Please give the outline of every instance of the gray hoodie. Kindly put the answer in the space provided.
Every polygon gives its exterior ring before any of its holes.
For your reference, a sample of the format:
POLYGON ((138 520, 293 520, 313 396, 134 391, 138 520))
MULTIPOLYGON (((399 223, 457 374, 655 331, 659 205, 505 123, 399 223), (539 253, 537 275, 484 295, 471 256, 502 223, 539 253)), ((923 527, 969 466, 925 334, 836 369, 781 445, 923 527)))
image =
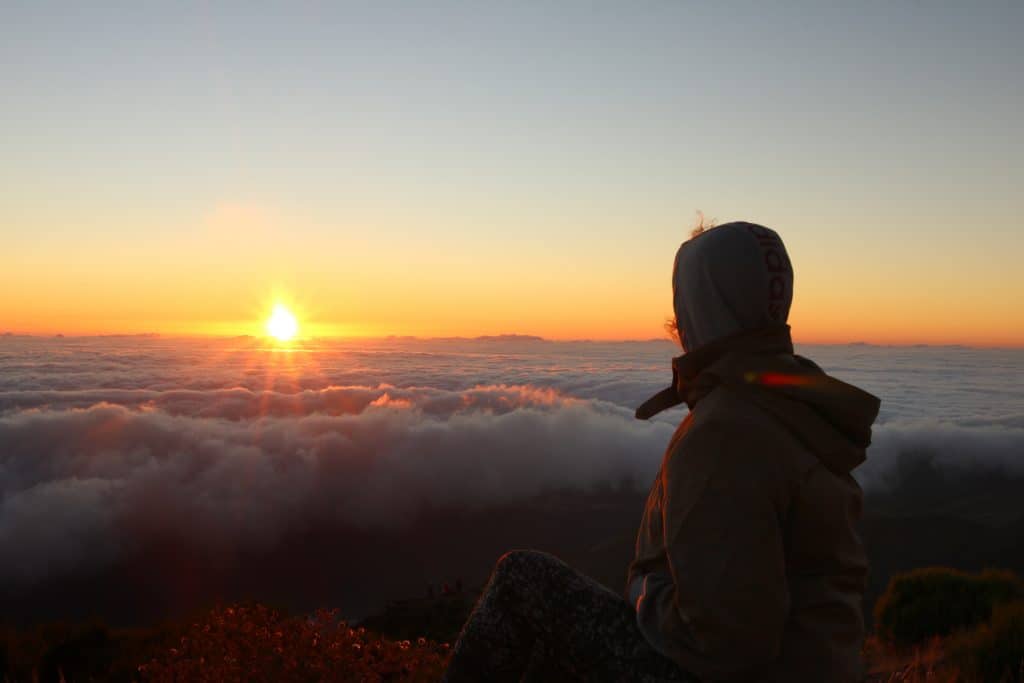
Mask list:
POLYGON ((716 340, 744 331, 786 323, 793 294, 793 270, 782 240, 773 230, 752 223, 733 222, 710 229, 683 243, 676 253, 672 277, 674 311, 684 349, 689 352, 716 340))

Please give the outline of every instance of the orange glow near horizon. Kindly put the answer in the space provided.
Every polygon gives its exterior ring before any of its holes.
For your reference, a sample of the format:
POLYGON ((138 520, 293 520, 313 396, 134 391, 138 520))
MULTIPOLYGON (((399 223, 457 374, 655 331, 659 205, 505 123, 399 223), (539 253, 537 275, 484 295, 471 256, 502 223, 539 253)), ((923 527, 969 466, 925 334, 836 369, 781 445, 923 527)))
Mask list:
MULTIPOLYGON (((624 312, 624 320, 618 324, 600 325, 590 320, 576 325, 570 323, 517 326, 513 317, 504 323, 489 320, 486 324, 475 324, 452 320, 446 325, 431 325, 418 321, 402 326, 379 323, 337 323, 322 319, 302 321, 301 332, 304 338, 331 338, 366 339, 399 336, 426 338, 453 337, 470 338, 480 336, 509 334, 532 335, 555 341, 583 340, 610 341, 668 339, 660 324, 666 316, 652 315, 649 325, 629 318, 628 312, 624 312)), ((292 323, 273 313, 271 318, 240 320, 163 321, 150 319, 128 320, 122 318, 84 320, 77 316, 60 325, 59 321, 27 318, 21 326, 8 318, 0 333, 79 336, 133 334, 154 334, 171 337, 229 337, 238 336, 269 337, 280 343, 292 342, 299 333, 297 317, 295 332, 289 332, 292 323)), ((900 346, 922 344, 1017 348, 1024 347, 1021 336, 1011 329, 969 329, 960 334, 952 334, 937 324, 922 319, 917 325, 911 320, 881 329, 855 321, 833 326, 801 316, 791 320, 794 341, 799 344, 838 344, 863 343, 900 346)))
MULTIPOLYGON (((383 246, 328 242, 300 245, 261 234, 249 213, 220 211, 216 231, 172 238, 168 244, 121 246, 114 260, 112 245, 84 245, 80 248, 48 251, 44 243, 24 242, 15 246, 19 258, 9 259, 0 271, 0 332, 47 335, 154 334, 169 336, 265 336, 275 303, 292 312, 303 338, 452 337, 511 334, 533 335, 555 340, 619 340, 664 338, 663 322, 671 313, 670 267, 677 238, 642 243, 636 255, 599 251, 576 270, 565 272, 566 261, 549 255, 516 253, 489 262, 486 244, 469 245, 455 255, 389 243, 383 246), (339 252, 354 255, 341 273, 335 265, 339 252)), ((786 242, 796 267, 796 290, 790 321, 796 343, 950 344, 1008 347, 1024 347, 1024 310, 1017 303, 1024 294, 1001 286, 1002 270, 971 263, 975 276, 951 290, 934 287, 926 271, 907 268, 902 280, 891 274, 863 274, 841 256, 822 257, 808 251, 813 242, 797 232, 786 242)))
MULTIPOLYGON (((524 292, 518 301, 509 294, 495 297, 502 305, 482 301, 470 293, 447 302, 432 293, 401 292, 396 289, 378 291, 375 303, 369 295, 343 291, 328 294, 328 302, 306 299, 304 306, 287 297, 269 296, 263 301, 276 302, 292 316, 296 330, 289 332, 293 323, 256 298, 221 301, 197 291, 182 291, 173 302, 153 301, 143 306, 123 291, 93 298, 70 292, 60 300, 54 291, 42 301, 40 296, 0 299, 0 333, 45 335, 156 334, 167 336, 270 336, 282 340, 299 333, 306 338, 366 338, 391 336, 452 337, 511 334, 534 335, 554 340, 633 340, 665 337, 662 325, 670 310, 664 296, 634 303, 610 298, 601 306, 568 296, 562 300, 534 291, 524 292), (269 330, 269 320, 274 320, 275 333, 269 330), (181 310, 191 300, 191 311, 181 310)), ((955 322, 942 313, 942 306, 921 304, 901 310, 898 305, 856 307, 849 301, 820 292, 802 299, 799 288, 790 320, 796 343, 840 344, 858 342, 890 345, 949 344, 989 347, 1024 347, 1024 326, 1014 322, 1011 311, 980 307, 959 309, 955 322)))

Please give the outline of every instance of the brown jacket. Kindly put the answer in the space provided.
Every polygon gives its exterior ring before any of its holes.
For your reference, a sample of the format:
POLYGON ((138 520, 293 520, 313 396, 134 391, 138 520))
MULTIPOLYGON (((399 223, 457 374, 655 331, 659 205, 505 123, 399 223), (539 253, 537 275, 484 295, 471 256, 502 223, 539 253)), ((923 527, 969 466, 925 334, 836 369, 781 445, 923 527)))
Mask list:
POLYGON ((648 498, 629 575, 631 586, 641 585, 646 576, 657 578, 639 599, 638 616, 651 641, 686 670, 707 680, 852 681, 861 678, 862 600, 868 566, 856 526, 861 515, 862 493, 850 471, 862 462, 879 405, 878 398, 828 376, 809 361, 793 355, 787 329, 741 336, 675 359, 676 390, 692 409, 672 438, 648 498))

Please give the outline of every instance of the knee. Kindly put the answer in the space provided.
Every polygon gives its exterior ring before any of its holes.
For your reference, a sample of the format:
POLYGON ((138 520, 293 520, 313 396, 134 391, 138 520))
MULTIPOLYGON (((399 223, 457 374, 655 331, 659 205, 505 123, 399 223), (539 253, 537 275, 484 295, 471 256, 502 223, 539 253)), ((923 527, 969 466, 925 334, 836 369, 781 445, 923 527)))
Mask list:
POLYGON ((495 566, 494 575, 504 577, 537 574, 543 568, 556 563, 561 564, 559 560, 545 553, 532 550, 514 550, 506 553, 499 558, 495 566))
POLYGON ((502 555, 496 563, 489 580, 487 591, 494 600, 510 600, 518 605, 528 598, 536 588, 544 572, 543 567, 548 556, 540 552, 529 550, 513 550, 502 555))

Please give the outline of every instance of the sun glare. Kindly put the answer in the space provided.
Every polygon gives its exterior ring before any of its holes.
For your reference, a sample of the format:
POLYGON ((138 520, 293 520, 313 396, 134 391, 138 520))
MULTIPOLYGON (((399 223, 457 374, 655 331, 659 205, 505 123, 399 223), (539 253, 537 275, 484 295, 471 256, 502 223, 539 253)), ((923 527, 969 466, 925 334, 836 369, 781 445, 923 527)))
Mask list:
POLYGON ((273 307, 271 315, 266 324, 266 328, 268 335, 279 341, 285 342, 294 338, 298 331, 298 323, 296 318, 284 305, 278 304, 273 307))

